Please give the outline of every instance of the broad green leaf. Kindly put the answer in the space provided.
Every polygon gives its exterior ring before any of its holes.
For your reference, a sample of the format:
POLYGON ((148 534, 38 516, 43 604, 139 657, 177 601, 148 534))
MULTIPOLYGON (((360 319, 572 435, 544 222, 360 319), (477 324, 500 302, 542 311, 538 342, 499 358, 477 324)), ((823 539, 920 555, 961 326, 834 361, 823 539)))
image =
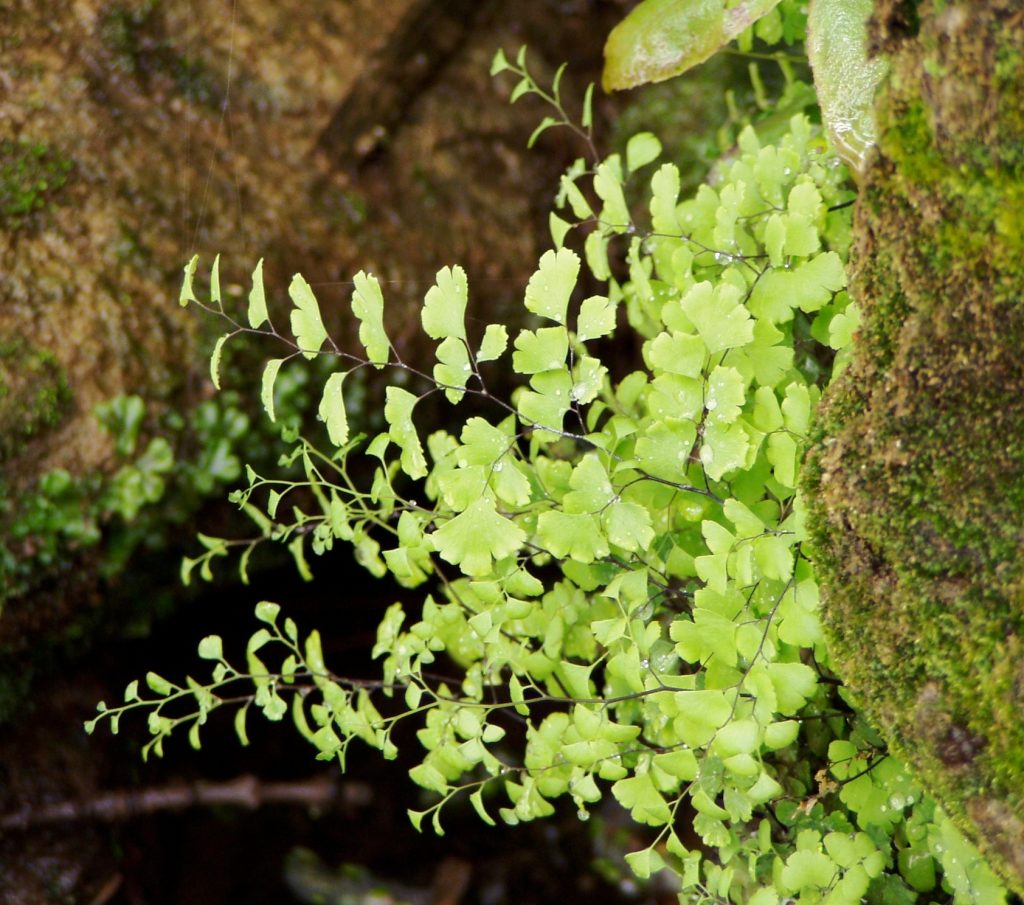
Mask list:
POLYGON ((812 0, 808 16, 807 52, 814 76, 815 87, 825 124, 830 138, 840 157, 857 170, 862 169, 868 149, 876 142, 877 132, 874 111, 874 95, 889 67, 883 56, 868 57, 867 20, 873 9, 872 0, 812 0))
POLYGON ((708 743, 720 727, 726 723, 733 709, 726 691, 716 690, 696 690, 673 693, 673 701, 678 712, 674 722, 674 728, 680 739, 692 748, 702 747, 708 743))
POLYGON ((291 313, 291 329, 296 338, 300 350, 305 358, 310 359, 315 358, 327 337, 327 333, 322 322, 319 306, 310 286, 300 274, 295 274, 289 287, 289 295, 295 307, 291 313))
POLYGON ((506 327, 500 324, 489 324, 486 329, 476 358, 479 363, 498 359, 504 352, 508 343, 508 335, 506 327))
POLYGON ((631 174, 653 161, 660 155, 662 148, 661 144, 655 135, 649 132, 640 132, 631 136, 627 143, 626 152, 626 164, 627 170, 631 174))
POLYGON ((650 210, 654 232, 668 236, 681 235, 682 231, 676 213, 680 188, 680 176, 678 168, 674 164, 666 163, 658 169, 651 181, 651 193, 650 210))
POLYGON ((815 692, 818 684, 816 673, 811 667, 801 663, 772 662, 768 664, 767 670, 775 689, 778 701, 777 712, 786 716, 796 714, 815 692))
POLYGON ((608 370, 598 359, 588 356, 581 356, 574 367, 573 382, 570 394, 573 401, 585 405, 593 401, 599 394, 608 370))
POLYGON ((526 289, 525 298, 525 308, 535 314, 553 320, 560 324, 565 324, 568 302, 576 283, 580 267, 580 257, 568 248, 562 248, 557 251, 549 250, 541 257, 538 270, 531 276, 526 289))
POLYGON ((466 340, 465 323, 465 314, 468 301, 468 284, 466 274, 461 266, 443 268, 436 273, 435 285, 428 290, 421 313, 421 318, 424 330, 432 339, 445 339, 451 336, 466 340))
POLYGON ((349 429, 343 393, 343 383, 348 372, 337 372, 330 375, 324 387, 318 410, 318 414, 321 420, 325 422, 331 443, 338 448, 344 446, 348 439, 349 429))
POLYGON ((711 354, 750 343, 754 337, 754 325, 749 313, 741 301, 742 292, 734 286, 724 282, 714 286, 706 281, 695 285, 682 300, 681 305, 683 311, 694 325, 711 354))
POLYGON ((361 271, 353 277, 354 291, 351 304, 353 312, 360 322, 359 338, 365 349, 370 360, 378 369, 386 365, 389 359, 390 345, 383 323, 383 298, 379 283, 376 277, 361 271))
POLYGON ((786 581, 792 576, 793 566, 793 555, 785 537, 767 534, 754 540, 754 556, 763 576, 768 579, 786 581))
POLYGON ((523 374, 536 374, 541 372, 564 369, 568 346, 568 333, 564 327, 553 327, 541 328, 536 331, 522 330, 514 341, 513 367, 516 372, 523 374))
POLYGON ((611 32, 605 46, 605 64, 602 83, 606 91, 619 90, 671 78, 702 62, 776 6, 779 0, 743 0, 726 10, 724 0, 643 0, 611 32))
POLYGON ((605 296, 591 296, 583 301, 578 315, 576 329, 577 339, 582 342, 608 335, 614 331, 616 319, 615 307, 605 296))
POLYGON ((261 382, 261 402, 271 421, 275 421, 274 388, 277 376, 284 359, 273 359, 268 361, 264 369, 261 382))
POLYGON ((415 479, 423 478, 427 473, 427 465, 416 429, 412 419, 412 412, 419 398, 399 387, 389 386, 386 390, 384 416, 389 426, 388 436, 401 449, 401 467, 406 474, 415 479))
POLYGON ((643 470, 656 477, 672 480, 680 480, 684 475, 696 438, 696 426, 690 421, 673 422, 661 421, 653 424, 648 432, 636 441, 636 455, 643 470))
POLYGON ((438 363, 433 370, 433 377, 437 384, 444 388, 446 397, 453 404, 459 402, 464 395, 465 387, 472 371, 468 350, 463 339, 452 336, 442 341, 436 352, 438 363))
POLYGON ((251 328, 256 329, 268 320, 263 277, 263 258, 260 258, 252 274, 252 286, 248 298, 248 321, 251 328))
POLYGON ((644 881, 666 866, 664 860, 657 850, 652 847, 624 854, 624 859, 636 876, 644 881))
POLYGON ((537 522, 537 532, 538 542, 553 555, 561 559, 568 557, 582 563, 589 563, 608 555, 609 549, 599 521, 595 515, 587 514, 571 514, 556 510, 548 510, 539 516, 537 522))
POLYGON ((782 882, 793 892, 829 887, 837 875, 837 866, 827 854, 819 851, 801 850, 790 855, 781 873, 782 882))
POLYGON ((787 433, 777 432, 769 435, 766 457, 773 467, 773 473, 776 480, 785 487, 796 488, 797 462, 798 448, 795 439, 787 433))
POLYGON ((595 192, 604 203, 600 213, 601 227, 617 232, 624 232, 629 228, 631 221, 622 186, 623 180, 618 155, 613 155, 598 166, 593 182, 595 192))
POLYGON ((713 480, 718 481, 726 474, 744 466, 751 446, 750 438, 742 423, 726 424, 716 421, 709 421, 706 426, 700 452, 700 459, 708 476, 713 480))
POLYGON ((217 660, 221 660, 223 657, 221 636, 215 635, 210 635, 203 638, 198 645, 198 654, 202 659, 217 660))
POLYGON ((483 576, 490 573, 495 559, 501 559, 514 555, 526 540, 526 533, 518 525, 496 512, 494 501, 482 496, 469 506, 466 510, 445 523, 430 536, 432 544, 442 558, 453 565, 457 565, 468 576, 483 576))
POLYGON ((517 410, 524 423, 528 426, 547 430, 556 433, 562 430, 564 417, 569 408, 570 403, 571 381, 566 372, 555 372, 566 379, 566 389, 558 395, 553 395, 528 391, 521 392, 517 401, 517 410))
POLYGON ((734 422, 739 416, 741 408, 745 400, 745 385, 742 377, 736 368, 719 366, 713 368, 708 377, 705 404, 708 414, 708 420, 725 424, 734 422))
POLYGON ((655 536, 649 511, 638 503, 620 500, 612 503, 601 513, 602 523, 611 543, 628 551, 646 550, 654 540, 655 536))
POLYGON ((184 267, 184 275, 179 297, 179 302, 182 307, 186 307, 189 301, 198 301, 194 295, 193 282, 199 259, 198 255, 194 255, 184 267))
POLYGON ((667 803, 654 784, 653 778, 648 772, 620 780, 612 786, 612 792, 615 798, 622 806, 630 811, 631 815, 637 822, 653 826, 662 826, 670 822, 672 813, 667 803))
POLYGON ((671 331, 659 333, 654 339, 645 345, 645 356, 652 370, 689 377, 696 378, 701 375, 706 359, 706 347, 701 338, 692 334, 671 331))
POLYGON ((210 371, 211 379, 216 389, 220 390, 220 379, 219 368, 222 351, 224 344, 233 334, 229 332, 219 337, 216 342, 210 358, 210 371))

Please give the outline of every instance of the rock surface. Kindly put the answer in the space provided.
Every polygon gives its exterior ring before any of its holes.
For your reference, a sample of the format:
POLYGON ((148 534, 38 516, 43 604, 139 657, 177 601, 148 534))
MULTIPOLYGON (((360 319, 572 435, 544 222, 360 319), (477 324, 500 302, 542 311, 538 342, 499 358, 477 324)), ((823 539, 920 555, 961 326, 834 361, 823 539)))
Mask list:
POLYGON ((1024 893, 1024 521, 1024 230, 1024 14, 1014 0, 933 3, 878 0, 871 25, 874 44, 892 58, 891 76, 878 101, 880 143, 864 174, 855 227, 857 235, 852 288, 865 313, 853 361, 826 396, 805 478, 835 667, 891 745, 1018 893, 1024 893))

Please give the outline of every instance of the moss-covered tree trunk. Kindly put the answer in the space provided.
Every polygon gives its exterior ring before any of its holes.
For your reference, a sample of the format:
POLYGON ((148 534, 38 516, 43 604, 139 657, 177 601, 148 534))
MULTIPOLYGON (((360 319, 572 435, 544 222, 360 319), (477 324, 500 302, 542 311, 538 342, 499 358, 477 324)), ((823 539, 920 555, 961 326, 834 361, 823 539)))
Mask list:
POLYGON ((822 409, 807 484, 836 668, 891 744, 1018 892, 1024 892, 1024 303, 1024 11, 1019 0, 877 0, 870 26, 874 47, 891 58, 891 74, 878 99, 880 142, 863 176, 852 284, 865 313, 855 359, 830 392, 822 409))

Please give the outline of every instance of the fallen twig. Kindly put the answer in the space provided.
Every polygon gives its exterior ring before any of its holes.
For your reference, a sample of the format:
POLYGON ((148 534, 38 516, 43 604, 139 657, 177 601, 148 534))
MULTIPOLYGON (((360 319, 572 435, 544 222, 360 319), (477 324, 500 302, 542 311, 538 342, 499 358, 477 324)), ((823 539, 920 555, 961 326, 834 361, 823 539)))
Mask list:
POLYGON ((18 830, 41 825, 84 821, 117 822, 156 812, 220 805, 253 809, 272 804, 300 805, 313 809, 323 809, 339 801, 349 806, 366 805, 372 797, 369 787, 363 783, 339 782, 332 774, 324 774, 301 781, 265 782, 252 775, 246 774, 225 782, 178 783, 162 787, 106 792, 84 800, 73 800, 49 804, 28 804, 18 810, 0 817, 0 830, 18 830))

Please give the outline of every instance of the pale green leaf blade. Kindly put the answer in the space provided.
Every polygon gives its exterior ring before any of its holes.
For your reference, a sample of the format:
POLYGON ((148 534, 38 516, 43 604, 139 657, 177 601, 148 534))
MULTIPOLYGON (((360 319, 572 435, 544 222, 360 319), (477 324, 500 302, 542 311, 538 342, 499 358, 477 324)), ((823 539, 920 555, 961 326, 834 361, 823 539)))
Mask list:
POLYGON ((661 144, 655 135, 649 132, 642 132, 632 135, 627 143, 626 152, 626 162, 628 173, 633 173, 655 160, 661 154, 662 148, 661 144))
POLYGON ((186 307, 189 301, 198 301, 194 295, 193 282, 199 259, 198 255, 194 255, 184 267, 184 275, 179 297, 179 302, 182 307, 186 307))
POLYGON ((274 387, 277 376, 284 359, 273 359, 267 362, 263 372, 261 384, 261 402, 267 414, 272 422, 276 420, 274 402, 274 387))
POLYGON ((211 379, 216 389, 220 390, 220 378, 219 369, 222 352, 225 342, 234 334, 228 333, 219 337, 216 342, 210 358, 210 371, 211 379))
POLYGON ((452 336, 445 339, 439 346, 436 353, 438 361, 433 370, 433 377, 439 386, 443 387, 448 400, 454 404, 460 401, 464 395, 466 384, 472 372, 468 349, 461 338, 452 336))
POLYGON ((577 339, 582 342, 606 336, 614 331, 616 319, 616 313, 615 306, 605 296, 591 296, 583 301, 577 320, 577 339))
POLYGON ((349 428, 343 393, 343 383, 348 372, 337 372, 330 375, 324 387, 318 410, 319 418, 326 423, 331 443, 337 447, 342 447, 347 442, 349 434, 349 428))
POLYGON ((445 339, 451 337, 466 338, 465 325, 465 315, 468 299, 468 286, 466 274, 461 266, 443 268, 437 272, 435 284, 427 293, 421 315, 424 330, 432 339, 445 339))
POLYGON ((386 390, 386 398, 384 410, 384 416, 389 426, 388 436, 401 448, 401 467, 406 474, 415 479, 423 478, 427 473, 427 465, 416 429, 412 419, 412 412, 418 400, 416 396, 399 387, 389 386, 386 390))
POLYGON ((219 270, 220 254, 216 254, 211 270, 210 283, 211 300, 220 306, 222 300, 220 278, 219 270))
POLYGON ((319 306, 311 287, 300 274, 295 274, 289 287, 289 295, 295 307, 291 313, 291 327, 303 356, 308 359, 315 358, 328 336, 322 321, 319 306))
POLYGON ((263 258, 260 258, 252 274, 252 286, 248 298, 248 321, 251 328, 256 329, 268 320, 263 277, 263 258))
POLYGON ((496 512, 494 501, 486 497, 480 497, 464 511, 441 526, 430 537, 435 548, 441 557, 451 564, 458 566, 468 576, 482 576, 490 572, 494 559, 500 559, 516 554, 526 539, 525 533, 518 525, 496 512))
POLYGON ((386 365, 389 359, 390 345, 383 323, 383 298, 379 283, 376 277, 361 271, 352 278, 355 287, 352 299, 352 311, 360 321, 359 338, 367 352, 370 361, 379 369, 386 365))
POLYGON ((563 248, 556 251, 548 250, 540 259, 539 268, 531 277, 526 288, 525 301, 526 308, 533 313, 561 324, 565 324, 568 301, 576 283, 580 267, 580 257, 570 249, 563 248))
POLYGON ((505 326, 500 324, 489 324, 486 329, 476 358, 479 363, 497 359, 504 353, 508 343, 508 334, 505 326))

